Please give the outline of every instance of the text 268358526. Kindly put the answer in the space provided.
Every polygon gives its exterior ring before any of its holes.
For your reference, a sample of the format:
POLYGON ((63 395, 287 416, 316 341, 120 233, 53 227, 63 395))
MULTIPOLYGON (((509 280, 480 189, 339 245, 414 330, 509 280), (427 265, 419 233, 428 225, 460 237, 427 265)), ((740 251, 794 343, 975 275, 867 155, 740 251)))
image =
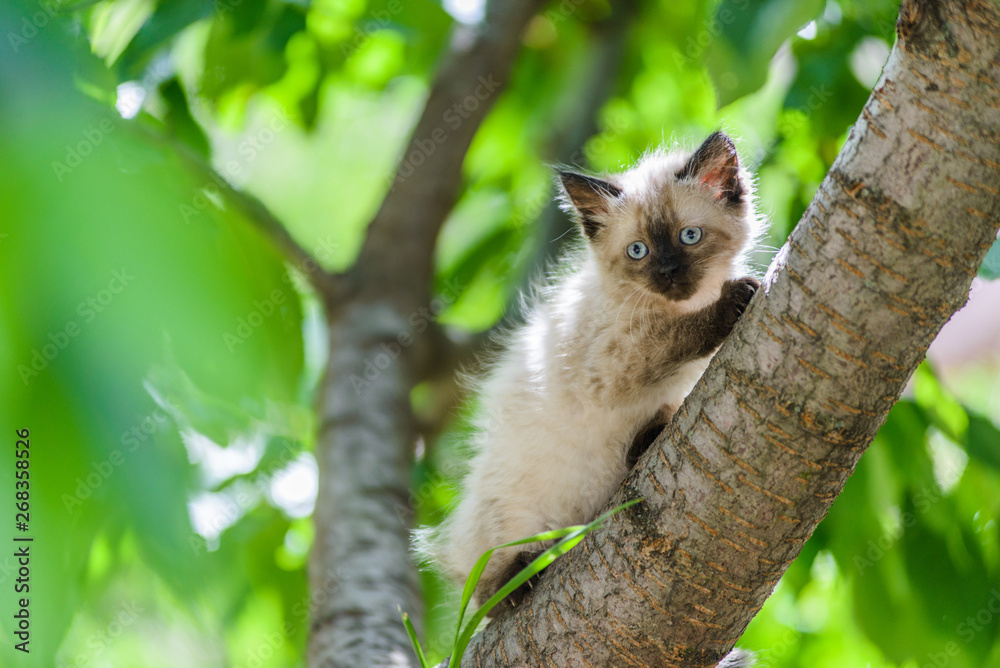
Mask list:
POLYGON ((30 545, 33 538, 26 535, 29 528, 30 516, 30 449, 29 430, 25 428, 16 431, 17 438, 15 448, 15 529, 20 533, 14 536, 14 556, 18 566, 17 577, 14 582, 14 590, 17 604, 14 616, 15 627, 13 633, 19 642, 14 647, 28 654, 30 638, 30 613, 29 609, 30 577, 30 545))

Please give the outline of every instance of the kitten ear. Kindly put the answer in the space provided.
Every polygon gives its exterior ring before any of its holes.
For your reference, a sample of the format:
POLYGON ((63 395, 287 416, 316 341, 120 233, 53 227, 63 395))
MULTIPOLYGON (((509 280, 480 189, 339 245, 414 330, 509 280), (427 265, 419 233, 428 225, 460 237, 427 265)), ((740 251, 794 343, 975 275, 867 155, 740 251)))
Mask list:
POLYGON ((717 131, 708 137, 694 153, 684 167, 676 173, 678 180, 693 179, 695 183, 713 194, 715 198, 733 204, 742 203, 745 190, 741 177, 736 149, 732 140, 723 132, 717 131))
POLYGON ((593 238, 604 225, 596 218, 601 214, 606 214, 610 212, 614 200, 620 197, 622 193, 621 189, 607 181, 567 171, 558 171, 564 193, 563 200, 569 210, 574 210, 578 213, 581 225, 588 238, 593 238))

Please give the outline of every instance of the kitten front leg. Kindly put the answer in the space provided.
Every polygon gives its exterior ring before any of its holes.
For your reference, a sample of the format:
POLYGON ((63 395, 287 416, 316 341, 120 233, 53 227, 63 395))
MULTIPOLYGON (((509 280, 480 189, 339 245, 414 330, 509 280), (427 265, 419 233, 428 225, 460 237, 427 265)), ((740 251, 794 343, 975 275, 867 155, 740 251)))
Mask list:
POLYGON ((754 277, 746 277, 727 281, 723 286, 722 293, 719 300, 705 309, 705 339, 699 357, 708 354, 720 345, 731 332, 736 323, 747 307, 760 286, 760 282, 754 277))
POLYGON ((759 287, 759 281, 751 276, 725 282, 723 286, 720 299, 700 310, 680 317, 669 323, 671 343, 666 349, 672 359, 664 361, 668 367, 671 362, 676 365, 709 355, 725 340, 746 308, 759 287))

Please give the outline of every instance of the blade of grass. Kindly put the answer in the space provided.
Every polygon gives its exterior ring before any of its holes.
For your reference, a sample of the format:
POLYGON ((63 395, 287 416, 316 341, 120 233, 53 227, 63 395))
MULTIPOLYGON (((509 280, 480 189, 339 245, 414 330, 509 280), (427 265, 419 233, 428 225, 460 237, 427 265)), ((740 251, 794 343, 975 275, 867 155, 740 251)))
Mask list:
MULTIPOLYGON (((453 647, 457 645, 462 627, 462 621, 472 597, 476 586, 490 558, 495 551, 503 548, 561 538, 586 528, 584 524, 546 532, 494 547, 484 553, 477 561, 464 586, 459 617, 456 623, 456 632, 453 647)), ((421 663, 421 668, 428 668, 420 644, 408 615, 400 610, 403 622, 415 652, 421 663)))
POLYGON ((579 525, 541 534, 502 545, 487 551, 481 556, 469 577, 463 590, 463 603, 459 618, 455 642, 449 667, 460 668, 463 655, 479 624, 496 605, 530 578, 548 566, 557 558, 571 549, 609 517, 641 501, 641 499, 634 499, 606 512, 587 525, 579 525), (495 550, 506 547, 553 539, 555 534, 561 534, 562 540, 554 546, 545 551, 524 568, 478 609, 463 630, 461 623, 468 602, 489 559, 495 550))
POLYGON ((410 640, 412 646, 420 664, 420 668, 430 668, 430 667, 425 657, 414 627, 410 619, 408 614, 404 612, 398 607, 403 623, 410 640))
POLYGON ((533 536, 521 539, 492 548, 483 553, 474 566, 463 587, 460 610, 456 626, 455 640, 453 646, 457 646, 458 641, 462 628, 462 622, 477 585, 486 566, 495 551, 503 548, 561 538, 583 527, 583 525, 578 525, 541 533, 533 536))

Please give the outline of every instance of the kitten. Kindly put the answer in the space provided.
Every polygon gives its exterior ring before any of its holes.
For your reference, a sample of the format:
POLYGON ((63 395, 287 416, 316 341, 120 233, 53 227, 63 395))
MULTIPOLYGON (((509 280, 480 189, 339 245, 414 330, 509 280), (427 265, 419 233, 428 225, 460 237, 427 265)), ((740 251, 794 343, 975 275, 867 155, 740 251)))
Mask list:
MULTIPOLYGON (((479 393, 485 419, 476 433, 476 449, 459 504, 438 530, 417 537, 424 550, 461 589, 479 555, 491 547, 541 532, 591 521, 618 487, 640 453, 628 452, 633 442, 651 443, 704 371, 712 355, 732 329, 760 284, 747 274, 745 258, 759 230, 749 175, 739 164, 734 144, 726 134, 716 131, 695 152, 657 152, 647 155, 632 170, 602 179, 560 171, 563 205, 577 220, 585 242, 569 275, 542 295, 523 328, 513 333, 504 357, 487 377, 479 393)), ((496 551, 476 588, 476 599, 486 601, 528 561, 524 551, 538 551, 538 544, 496 551)))

